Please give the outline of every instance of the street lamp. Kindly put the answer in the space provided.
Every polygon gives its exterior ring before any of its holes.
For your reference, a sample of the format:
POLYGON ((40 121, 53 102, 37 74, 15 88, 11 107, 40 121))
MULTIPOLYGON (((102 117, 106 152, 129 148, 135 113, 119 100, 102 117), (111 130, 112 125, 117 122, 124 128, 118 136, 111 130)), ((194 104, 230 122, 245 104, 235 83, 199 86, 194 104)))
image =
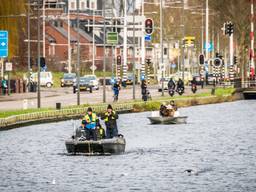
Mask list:
POLYGON ((77 90, 78 88, 77 93, 77 105, 80 105, 80 35, 79 31, 80 27, 80 20, 79 16, 80 12, 80 0, 77 0, 77 64, 76 69, 77 67, 76 71, 77 75, 77 90))
POLYGON ((163 0, 160 0, 160 38, 161 54, 161 66, 160 64, 161 73, 162 89, 162 96, 164 96, 164 69, 163 54, 163 12, 162 14, 163 10, 162 11, 163 7, 163 0))

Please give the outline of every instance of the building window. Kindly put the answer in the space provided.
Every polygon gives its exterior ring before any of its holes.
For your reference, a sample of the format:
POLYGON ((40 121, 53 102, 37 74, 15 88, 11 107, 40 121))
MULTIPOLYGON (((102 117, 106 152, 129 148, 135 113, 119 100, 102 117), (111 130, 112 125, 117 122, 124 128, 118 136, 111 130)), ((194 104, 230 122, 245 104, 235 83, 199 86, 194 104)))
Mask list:
POLYGON ((95 3, 93 1, 91 4, 91 9, 95 9, 95 3))
POLYGON ((75 3, 73 2, 71 2, 71 9, 75 9, 75 3))
POLYGON ((90 0, 87 0, 87 8, 90 8, 90 0))

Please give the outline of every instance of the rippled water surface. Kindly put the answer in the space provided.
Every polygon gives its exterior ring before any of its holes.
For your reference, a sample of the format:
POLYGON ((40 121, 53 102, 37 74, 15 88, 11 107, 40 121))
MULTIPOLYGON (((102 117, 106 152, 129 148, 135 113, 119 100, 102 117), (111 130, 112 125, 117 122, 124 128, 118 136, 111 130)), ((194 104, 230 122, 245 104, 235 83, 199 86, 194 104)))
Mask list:
POLYGON ((191 192, 206 191, 222 192, 245 191, 256 192, 256 101, 241 101, 230 103, 184 108, 180 110, 183 115, 189 116, 188 124, 182 125, 150 125, 146 118, 151 113, 141 113, 120 115, 119 126, 120 132, 124 134, 127 142, 125 155, 86 157, 88 156, 67 156, 64 142, 73 132, 72 121, 38 125, 0 132, 0 191, 18 192, 23 191, 52 191, 61 192, 72 191, 76 192, 89 191, 176 191, 182 192, 187 191, 191 192), (190 174, 185 170, 191 170, 190 174))

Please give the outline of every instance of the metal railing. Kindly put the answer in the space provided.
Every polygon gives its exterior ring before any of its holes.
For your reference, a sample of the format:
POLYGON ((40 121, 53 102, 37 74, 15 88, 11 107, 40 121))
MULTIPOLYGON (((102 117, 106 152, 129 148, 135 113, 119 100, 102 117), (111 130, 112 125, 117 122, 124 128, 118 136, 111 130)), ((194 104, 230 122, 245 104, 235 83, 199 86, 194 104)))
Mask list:
MULTIPOLYGON (((84 107, 80 108, 70 108, 58 110, 54 110, 38 112, 30 113, 26 114, 16 115, 4 118, 0 118, 0 129, 3 128, 13 125, 16 125, 28 122, 32 122, 45 120, 52 119, 56 119, 56 120, 65 118, 69 119, 69 118, 82 116, 86 111, 88 107, 84 107)), ((129 103, 125 104, 116 104, 112 106, 115 110, 120 112, 125 111, 132 110, 133 108, 133 103, 129 103)), ((105 111, 107 107, 107 105, 100 105, 93 107, 93 108, 96 113, 100 113, 105 111)))

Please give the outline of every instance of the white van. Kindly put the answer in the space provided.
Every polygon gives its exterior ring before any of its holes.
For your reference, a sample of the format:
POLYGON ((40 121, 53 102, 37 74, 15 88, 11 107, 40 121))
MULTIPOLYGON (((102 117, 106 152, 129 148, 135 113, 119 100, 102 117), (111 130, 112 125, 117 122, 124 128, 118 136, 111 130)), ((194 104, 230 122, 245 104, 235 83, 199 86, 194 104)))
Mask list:
MULTIPOLYGON (((53 86, 53 77, 51 72, 40 72, 40 84, 41 86, 45 86, 49 88, 53 86)), ((38 77, 37 73, 32 73, 31 78, 32 81, 34 82, 38 82, 38 77)))

